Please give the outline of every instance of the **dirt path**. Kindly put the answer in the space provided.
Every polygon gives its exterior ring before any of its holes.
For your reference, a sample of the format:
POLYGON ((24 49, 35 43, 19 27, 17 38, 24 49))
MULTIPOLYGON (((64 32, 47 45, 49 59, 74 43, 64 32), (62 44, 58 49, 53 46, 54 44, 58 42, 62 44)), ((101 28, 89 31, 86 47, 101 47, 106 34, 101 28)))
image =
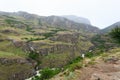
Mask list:
MULTIPOLYGON (((50 80, 120 80, 120 57, 118 59, 118 55, 120 56, 120 52, 116 55, 114 56, 116 57, 110 58, 106 58, 108 59, 104 60, 100 58, 99 58, 96 60, 94 60, 98 62, 94 65, 90 65, 86 67, 81 68, 83 69, 78 69, 73 72, 73 75, 71 72, 71 75, 67 76, 63 73, 65 72, 59 74, 50 80)), ((110 55, 113 56, 115 55, 110 55)))

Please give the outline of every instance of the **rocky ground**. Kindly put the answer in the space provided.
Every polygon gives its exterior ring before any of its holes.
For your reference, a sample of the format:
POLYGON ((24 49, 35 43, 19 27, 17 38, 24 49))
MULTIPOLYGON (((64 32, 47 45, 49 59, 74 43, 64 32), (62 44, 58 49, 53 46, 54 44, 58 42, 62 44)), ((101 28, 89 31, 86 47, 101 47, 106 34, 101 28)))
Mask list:
POLYGON ((120 52, 118 51, 113 53, 110 53, 112 52, 106 54, 102 54, 101 56, 94 58, 96 60, 92 60, 96 63, 94 64, 90 64, 88 65, 88 64, 90 60, 91 59, 86 59, 83 61, 85 65, 87 65, 80 69, 76 69, 75 71, 71 72, 67 71, 67 70, 59 74, 50 80, 120 80, 120 52), (67 75, 65 74, 68 73, 67 75))

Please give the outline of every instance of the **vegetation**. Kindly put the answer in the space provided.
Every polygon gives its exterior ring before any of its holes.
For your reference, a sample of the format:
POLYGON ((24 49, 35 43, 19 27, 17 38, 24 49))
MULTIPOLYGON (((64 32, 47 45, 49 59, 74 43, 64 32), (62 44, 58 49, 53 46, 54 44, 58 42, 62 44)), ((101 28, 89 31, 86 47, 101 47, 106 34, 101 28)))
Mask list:
MULTIPOLYGON (((75 69, 79 69, 83 67, 84 66, 83 62, 84 60, 81 56, 80 58, 80 54, 84 53, 86 58, 91 60, 88 64, 93 65, 95 64, 94 60, 92 60, 95 57, 100 56, 103 52, 109 48, 111 49, 112 48, 108 46, 108 44, 113 45, 110 41, 111 40, 108 35, 97 35, 93 37, 91 41, 90 41, 92 34, 87 33, 88 30, 84 31, 85 30, 80 29, 81 31, 77 30, 79 29, 79 25, 74 31, 74 27, 72 28, 73 25, 77 27, 77 26, 71 23, 70 26, 66 22, 60 27, 56 22, 55 25, 58 25, 56 28, 53 23, 53 25, 51 25, 48 23, 44 22, 45 20, 42 22, 41 20, 37 21, 37 17, 35 20, 30 20, 20 16, 15 18, 14 17, 4 16, 4 18, 2 19, 0 19, 0 22, 4 22, 6 24, 0 23, 0 25, 2 24, 6 26, 6 29, 4 26, 0 26, 0 58, 22 58, 26 60, 26 56, 28 59, 28 57, 32 59, 30 63, 34 63, 33 64, 35 68, 45 68, 40 71, 41 76, 36 76, 32 79, 35 80, 46 80, 52 77, 60 72, 60 69, 58 69, 59 68, 63 68, 63 70, 68 70, 72 73, 75 69), (36 51, 32 51, 28 49, 28 45, 34 45, 34 47, 36 51), (87 51, 92 47, 92 52, 87 51), (53 69, 54 67, 58 67, 57 68, 57 69, 53 69), (64 25, 66 26, 65 28, 64 30, 64 25), (67 29, 67 26, 69 30, 65 30, 67 29), (63 30, 61 27, 63 26, 63 30), (57 28, 58 27, 59 27, 61 28, 57 28), (25 53, 28 52, 30 53, 25 53), (8 27, 9 25, 9 29, 8 27), (37 61, 37 65, 36 63, 37 61)), ((120 42, 120 28, 117 27, 110 32, 111 37, 115 39, 119 42, 120 42)), ((0 75, 3 68, 8 70, 9 68, 2 66, 2 68, 0 66, 0 75)), ((13 69, 16 65, 14 64, 10 64, 13 65, 13 69)), ((28 68, 32 66, 27 64, 28 68)), ((16 72, 20 70, 17 68, 18 70, 15 70, 16 72)), ((23 64, 19 64, 18 62, 19 66, 23 64)), ((105 56, 107 55, 103 55, 103 57, 105 56)), ((14 73, 14 68, 13 71, 14 73)))
POLYGON ((120 42, 120 27, 115 27, 117 28, 112 29, 110 33, 109 33, 111 37, 117 41, 119 44, 120 42))
POLYGON ((80 56, 76 58, 69 62, 69 64, 77 63, 83 60, 84 59, 80 56))
POLYGON ((30 52, 28 57, 34 60, 37 60, 39 57, 40 56, 36 53, 32 51, 30 52))
POLYGON ((52 31, 48 33, 44 33, 43 36, 45 36, 45 40, 46 39, 50 37, 53 37, 57 32, 62 31, 67 31, 65 29, 57 28, 52 30, 50 30, 52 31))
POLYGON ((33 37, 29 38, 25 37, 27 38, 22 38, 20 39, 27 40, 27 42, 36 41, 40 40, 44 40, 46 38, 42 38, 36 37, 38 38, 33 37))
POLYGON ((68 67, 69 71, 73 71, 77 69, 79 69, 83 67, 83 64, 79 62, 80 63, 74 63, 72 64, 68 67))
POLYGON ((31 32, 32 28, 31 29, 28 25, 26 28, 26 31, 31 32))
POLYGON ((15 19, 7 19, 5 20, 11 27, 15 27, 15 24, 25 24, 23 22, 14 20, 15 19))
POLYGON ((39 54, 33 51, 31 51, 28 56, 30 58, 36 61, 37 64, 35 65, 34 69, 38 69, 37 68, 41 63, 40 57, 39 54))
POLYGON ((39 72, 40 74, 40 76, 36 76, 33 78, 31 79, 34 80, 46 80, 54 76, 60 72, 60 69, 56 68, 58 69, 54 69, 47 68, 43 69, 39 72))

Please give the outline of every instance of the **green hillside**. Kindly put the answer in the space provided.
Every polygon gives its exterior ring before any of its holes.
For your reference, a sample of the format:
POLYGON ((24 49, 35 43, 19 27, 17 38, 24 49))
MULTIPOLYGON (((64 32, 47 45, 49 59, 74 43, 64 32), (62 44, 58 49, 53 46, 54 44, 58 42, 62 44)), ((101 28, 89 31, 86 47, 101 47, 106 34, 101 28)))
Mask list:
POLYGON ((72 71, 77 68, 81 68, 81 62, 79 65, 78 62, 82 61, 81 54, 85 54, 88 58, 90 58, 94 56, 98 56, 102 53, 108 51, 113 48, 115 47, 119 47, 120 46, 115 43, 114 43, 113 39, 111 39, 109 35, 96 35, 99 31, 99 29, 91 25, 81 23, 77 23, 73 21, 57 16, 47 16, 49 17, 34 15, 36 14, 32 14, 25 12, 17 12, 13 13, 5 12, 0 12, 0 67, 0 75, 0 80, 23 80, 29 78, 34 75, 35 75, 37 70, 44 70, 41 73, 45 74, 41 77, 45 80, 46 71, 50 72, 52 73, 51 74, 48 78, 50 78, 62 71, 69 69, 72 71), (53 69, 57 70, 52 72, 51 71, 51 69, 53 69), (92 53, 89 51, 93 51, 92 53))

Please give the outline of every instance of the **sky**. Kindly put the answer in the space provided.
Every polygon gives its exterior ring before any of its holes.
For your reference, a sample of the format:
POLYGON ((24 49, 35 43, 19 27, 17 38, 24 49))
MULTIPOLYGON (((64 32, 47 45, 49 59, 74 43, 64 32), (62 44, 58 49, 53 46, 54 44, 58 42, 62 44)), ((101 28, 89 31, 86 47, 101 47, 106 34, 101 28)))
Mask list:
POLYGON ((100 28, 104 28, 116 22, 120 21, 120 0, 0 0, 0 11, 10 12, 25 11, 30 13, 37 14, 41 16, 45 16, 56 15, 60 16, 61 15, 75 15, 80 17, 84 17, 89 19, 91 21, 92 25, 96 26, 100 28))

